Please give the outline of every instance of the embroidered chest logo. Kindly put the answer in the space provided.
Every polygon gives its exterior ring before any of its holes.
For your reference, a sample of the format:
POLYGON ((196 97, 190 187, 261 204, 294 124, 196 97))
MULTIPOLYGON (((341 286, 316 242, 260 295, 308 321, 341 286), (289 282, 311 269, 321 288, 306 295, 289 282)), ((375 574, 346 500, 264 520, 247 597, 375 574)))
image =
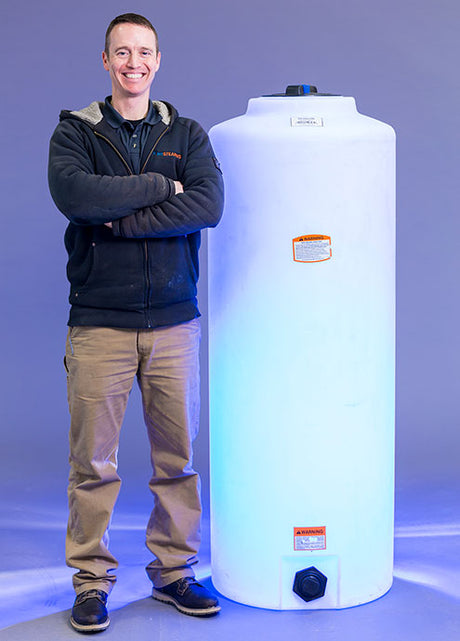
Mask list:
POLYGON ((171 151, 157 151, 153 154, 157 156, 170 157, 176 158, 180 160, 183 156, 179 153, 171 151))

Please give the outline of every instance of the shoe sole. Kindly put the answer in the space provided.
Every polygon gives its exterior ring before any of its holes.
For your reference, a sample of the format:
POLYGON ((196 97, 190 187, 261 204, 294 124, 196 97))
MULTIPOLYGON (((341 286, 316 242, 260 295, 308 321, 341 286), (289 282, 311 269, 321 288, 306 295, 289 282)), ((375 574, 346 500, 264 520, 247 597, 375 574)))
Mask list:
POLYGON ((167 604, 172 605, 179 611, 187 615, 194 616, 211 616, 218 613, 221 609, 220 605, 213 606, 209 608, 202 609, 198 609, 188 608, 184 606, 179 603, 172 597, 166 594, 153 589, 152 596, 154 599, 167 604))
POLYGON ((100 624, 86 625, 82 625, 78 623, 70 616, 70 623, 73 628, 77 631, 83 633, 89 633, 87 634, 101 632, 108 628, 110 624, 110 620, 109 618, 104 622, 100 624))

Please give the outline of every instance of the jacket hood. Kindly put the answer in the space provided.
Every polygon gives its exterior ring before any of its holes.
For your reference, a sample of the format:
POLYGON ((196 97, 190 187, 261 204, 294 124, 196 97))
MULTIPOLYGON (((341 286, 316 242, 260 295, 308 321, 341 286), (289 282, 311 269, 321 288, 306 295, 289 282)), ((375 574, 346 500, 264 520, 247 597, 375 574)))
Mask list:
MULTIPOLYGON (((61 111, 60 118, 61 121, 68 118, 77 118, 87 123, 92 126, 94 126, 101 122, 103 118, 102 108, 104 104, 103 102, 94 101, 88 106, 80 110, 75 110, 71 111, 67 110, 61 111)), ((162 121, 168 126, 177 114, 173 106, 166 102, 160 101, 152 101, 160 116, 162 121)))

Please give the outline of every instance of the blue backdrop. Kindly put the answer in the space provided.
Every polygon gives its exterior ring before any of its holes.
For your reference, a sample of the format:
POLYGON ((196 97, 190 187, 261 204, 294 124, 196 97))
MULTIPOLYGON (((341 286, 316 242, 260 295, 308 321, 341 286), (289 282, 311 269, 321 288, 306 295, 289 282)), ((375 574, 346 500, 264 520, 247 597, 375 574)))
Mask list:
MULTIPOLYGON (((67 472, 67 438, 68 420, 64 371, 62 365, 68 306, 63 235, 67 221, 56 209, 48 193, 46 177, 48 142, 62 108, 76 109, 110 93, 109 79, 100 62, 106 24, 117 14, 132 10, 146 15, 159 30, 162 66, 153 85, 153 97, 170 100, 182 114, 198 119, 205 127, 245 112, 248 98, 283 90, 287 84, 312 83, 324 91, 355 96, 359 111, 394 125, 398 135, 398 286, 397 461, 398 483, 430 480, 443 483, 458 475, 460 361, 457 335, 460 324, 459 288, 460 223, 458 215, 460 86, 458 79, 460 6, 456 0, 308 0, 285 0, 281 3, 262 0, 234 0, 230 2, 172 0, 131 4, 117 0, 82 0, 73 4, 49 0, 38 3, 18 0, 3 5, 0 42, 3 63, 2 122, 1 301, 1 474, 4 489, 22 484, 26 490, 64 491, 67 472)), ((132 399, 125 424, 120 459, 122 475, 136 484, 149 478, 147 443, 137 397, 132 399)), ((206 346, 203 342, 203 429, 196 448, 196 460, 204 478, 205 498, 207 494, 206 346)), ((202 255, 201 306, 206 324, 206 260, 202 255)))

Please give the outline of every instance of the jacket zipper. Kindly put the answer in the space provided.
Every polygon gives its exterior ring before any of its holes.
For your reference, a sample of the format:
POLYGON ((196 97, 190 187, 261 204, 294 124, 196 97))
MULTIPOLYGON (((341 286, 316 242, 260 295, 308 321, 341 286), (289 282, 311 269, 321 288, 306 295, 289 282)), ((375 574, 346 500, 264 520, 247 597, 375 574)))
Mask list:
MULTIPOLYGON (((146 313, 147 327, 151 329, 152 325, 149 309, 149 306, 152 289, 149 271, 149 256, 147 239, 144 239, 144 259, 145 269, 146 291, 146 313)), ((129 172, 129 176, 134 174, 123 156, 112 142, 108 138, 96 131, 94 131, 95 135, 106 141, 112 148, 120 158, 129 172)), ((162 137, 166 134, 170 127, 168 124, 165 129, 158 137, 154 143, 150 152, 140 172, 142 174, 152 154, 153 153, 162 137)))
POLYGON ((152 154, 153 153, 162 137, 166 134, 170 127, 170 125, 167 125, 166 129, 160 134, 152 147, 151 151, 147 157, 145 162, 140 172, 142 174, 152 154))
POLYGON ((94 131, 95 135, 101 138, 107 142, 113 149, 122 161, 127 169, 130 175, 133 175, 133 172, 123 156, 116 147, 108 138, 96 131, 94 131))
MULTIPOLYGON (((152 328, 152 325, 149 308, 150 303, 150 299, 152 291, 152 287, 149 270, 149 257, 148 244, 147 239, 144 239, 144 249, 146 261, 146 273, 145 273, 147 284, 147 295, 146 306, 147 324, 148 328, 152 328)), ((151 156, 156 148, 158 144, 161 139, 169 129, 169 124, 164 131, 159 135, 154 144, 144 164, 141 169, 140 174, 144 172, 146 166, 151 156)))

